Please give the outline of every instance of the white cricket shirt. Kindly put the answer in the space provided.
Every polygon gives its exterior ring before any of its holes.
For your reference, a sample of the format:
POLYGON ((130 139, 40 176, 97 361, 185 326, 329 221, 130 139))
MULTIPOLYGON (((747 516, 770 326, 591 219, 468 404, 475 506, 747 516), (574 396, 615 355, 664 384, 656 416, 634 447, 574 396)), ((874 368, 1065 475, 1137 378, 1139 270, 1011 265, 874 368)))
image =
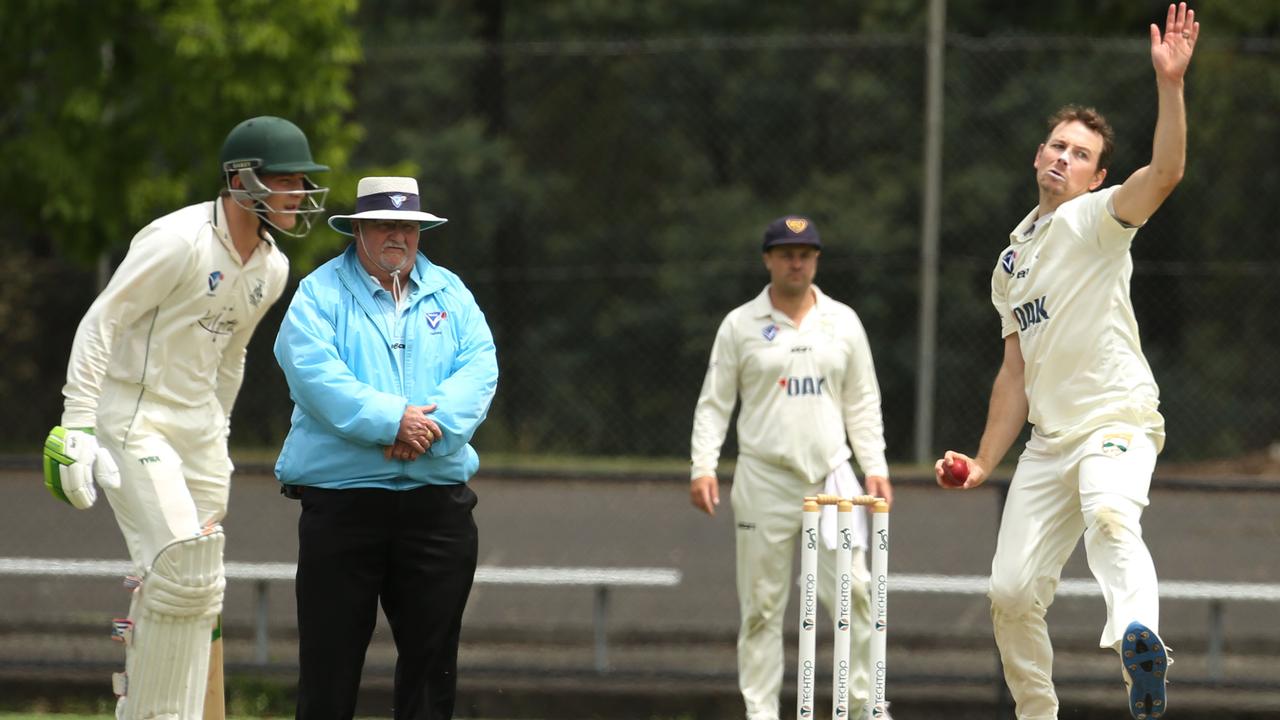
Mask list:
POLYGON ((739 452, 789 470, 811 482, 819 482, 851 456, 849 442, 864 474, 887 476, 880 395, 867 336, 855 312, 850 307, 826 296, 814 285, 816 303, 799 326, 771 304, 767 286, 757 298, 731 311, 719 327, 694 417, 691 445, 692 478, 714 474, 735 401, 742 399, 737 426, 739 452))
POLYGON ((103 377, 135 385, 170 403, 197 408, 216 396, 225 414, 229 415, 243 377, 245 349, 254 328, 283 292, 288 276, 288 260, 271 239, 262 241, 244 264, 229 237, 220 200, 187 207, 153 221, 135 235, 124 260, 83 318, 76 333, 69 362, 62 425, 68 427, 94 427, 103 377))
POLYGON ((1130 281, 1133 267, 1130 248, 1138 228, 1124 226, 1110 211, 1110 200, 1118 185, 1067 201, 1036 229, 1034 209, 1015 229, 992 274, 992 302, 1001 318, 1003 338, 1017 331, 1025 364, 1025 389, 1029 404, 1029 420, 1042 435, 1077 434, 1111 421, 1131 422, 1163 436, 1163 420, 1158 412, 1159 390, 1141 348, 1138 328, 1130 297, 1130 281))

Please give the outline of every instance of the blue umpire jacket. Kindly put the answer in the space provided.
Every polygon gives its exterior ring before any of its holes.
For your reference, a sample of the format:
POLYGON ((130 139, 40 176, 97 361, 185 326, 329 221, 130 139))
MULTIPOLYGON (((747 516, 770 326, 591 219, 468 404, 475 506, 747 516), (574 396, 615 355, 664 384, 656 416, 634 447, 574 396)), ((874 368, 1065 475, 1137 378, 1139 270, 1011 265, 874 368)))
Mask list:
POLYGON ((406 490, 430 484, 466 483, 478 470, 479 458, 469 442, 487 413, 495 393, 498 373, 493 336, 473 296, 454 273, 435 265, 420 253, 410 274, 417 287, 411 296, 403 352, 393 346, 382 308, 369 290, 368 274, 361 265, 353 244, 341 255, 329 261, 303 279, 282 322, 274 348, 295 405, 288 434, 274 470, 281 483, 332 489, 371 488, 406 490), (444 435, 415 461, 387 460, 382 451, 395 442, 406 405, 438 404, 432 416, 444 435))

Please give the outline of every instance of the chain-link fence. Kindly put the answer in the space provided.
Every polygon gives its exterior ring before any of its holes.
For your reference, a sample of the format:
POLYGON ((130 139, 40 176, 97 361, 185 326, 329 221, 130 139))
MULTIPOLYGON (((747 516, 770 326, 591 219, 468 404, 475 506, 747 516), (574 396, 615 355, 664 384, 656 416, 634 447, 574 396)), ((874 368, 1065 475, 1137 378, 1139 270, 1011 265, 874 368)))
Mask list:
MULTIPOLYGON (((918 344, 925 53, 921 38, 858 35, 637 42, 369 47, 356 77, 357 115, 369 133, 356 159, 371 166, 416 163, 426 205, 452 221, 424 236, 423 249, 433 260, 458 272, 473 290, 495 331, 502 370, 498 399, 476 442, 482 452, 679 457, 687 452, 692 410, 716 326, 727 311, 751 298, 766 281, 757 250, 765 223, 790 211, 812 215, 826 242, 817 283, 858 311, 870 335, 882 390, 890 458, 909 460, 913 442, 918 344)), ((1271 42, 1216 45, 1206 39, 1197 51, 1187 87, 1190 135, 1187 177, 1169 201, 1138 235, 1132 289, 1146 351, 1162 389, 1172 459, 1226 457, 1261 450, 1276 439, 1280 381, 1267 362, 1277 341, 1277 166, 1280 46, 1271 42)), ((982 429, 990 386, 1000 359, 999 322, 988 300, 990 272, 1010 230, 1036 202, 1031 163, 1048 114, 1069 101, 1098 107, 1113 122, 1119 139, 1107 184, 1119 182, 1148 160, 1157 104, 1146 40, 949 37, 946 42, 941 267, 934 445, 972 449, 982 429)), ((0 329, 7 359, 0 397, 7 408, 0 430, 11 449, 34 448, 58 415, 60 389, 75 322, 92 299, 92 275, 52 260, 10 255, 0 270, 0 329)), ((271 448, 286 433, 290 405, 270 348, 287 296, 258 329, 236 413, 234 443, 271 448)), ((321 228, 310 241, 337 250, 337 236, 321 228)), ((354 198, 330 197, 335 212, 354 198)))

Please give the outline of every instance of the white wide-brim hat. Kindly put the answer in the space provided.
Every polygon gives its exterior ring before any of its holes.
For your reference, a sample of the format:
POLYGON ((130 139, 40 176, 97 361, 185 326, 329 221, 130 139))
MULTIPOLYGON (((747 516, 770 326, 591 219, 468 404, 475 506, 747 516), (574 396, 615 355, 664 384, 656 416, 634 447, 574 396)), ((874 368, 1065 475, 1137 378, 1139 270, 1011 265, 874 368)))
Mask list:
POLYGON ((333 215, 328 220, 328 224, 339 233, 353 235, 351 220, 418 220, 422 231, 446 223, 447 219, 421 210, 417 180, 410 177, 364 177, 358 183, 355 213, 350 215, 333 215))

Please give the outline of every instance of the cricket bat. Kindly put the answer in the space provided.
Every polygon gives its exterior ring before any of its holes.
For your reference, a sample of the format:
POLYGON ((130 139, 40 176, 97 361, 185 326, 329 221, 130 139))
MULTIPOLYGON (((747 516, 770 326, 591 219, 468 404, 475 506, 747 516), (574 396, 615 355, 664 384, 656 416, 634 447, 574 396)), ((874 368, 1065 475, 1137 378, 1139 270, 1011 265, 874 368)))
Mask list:
POLYGON ((209 664, 207 688, 203 708, 203 720, 226 720, 223 665, 222 619, 219 613, 213 630, 209 664))

